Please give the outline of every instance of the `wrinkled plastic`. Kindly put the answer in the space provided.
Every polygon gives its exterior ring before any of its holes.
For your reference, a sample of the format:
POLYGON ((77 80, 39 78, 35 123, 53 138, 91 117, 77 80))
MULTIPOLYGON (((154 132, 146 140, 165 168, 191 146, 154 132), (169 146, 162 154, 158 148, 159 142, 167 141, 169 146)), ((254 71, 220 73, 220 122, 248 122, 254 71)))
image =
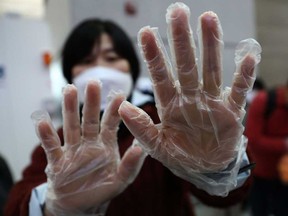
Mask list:
POLYGON ((79 121, 79 115, 77 96, 77 90, 74 85, 69 85, 65 88, 63 93, 64 97, 62 106, 64 126, 63 130, 65 142, 64 146, 61 146, 60 140, 52 124, 48 114, 42 111, 36 111, 32 115, 37 133, 47 156, 48 164, 46 169, 46 173, 48 178, 48 186, 45 205, 49 212, 55 215, 103 215, 105 211, 105 203, 124 190, 136 177, 141 167, 145 157, 143 150, 139 147, 133 147, 127 150, 122 160, 119 155, 117 140, 117 132, 120 119, 118 112, 119 105, 126 98, 120 94, 114 94, 109 105, 105 112, 101 122, 99 121, 100 101, 100 83, 96 81, 90 81, 86 90, 86 99, 83 110, 83 117, 81 127, 79 121))
POLYGON ((168 38, 171 54, 170 60, 160 39, 157 28, 145 27, 140 30, 138 37, 140 49, 148 67, 153 85, 157 108, 161 123, 155 125, 147 114, 140 109, 124 101, 120 107, 120 115, 129 129, 148 154, 160 161, 176 175, 192 183, 212 195, 225 196, 237 186, 237 176, 243 156, 246 150, 247 140, 243 135, 244 128, 241 123, 245 113, 245 100, 247 92, 252 88, 255 78, 255 67, 260 61, 261 46, 253 39, 248 39, 240 42, 236 49, 235 56, 236 70, 231 88, 222 88, 222 67, 223 33, 217 15, 212 12, 205 12, 199 18, 198 37, 200 52, 200 61, 196 57, 196 48, 191 28, 189 23, 190 11, 188 7, 182 3, 176 3, 169 6, 167 10, 166 19, 168 26, 168 38))

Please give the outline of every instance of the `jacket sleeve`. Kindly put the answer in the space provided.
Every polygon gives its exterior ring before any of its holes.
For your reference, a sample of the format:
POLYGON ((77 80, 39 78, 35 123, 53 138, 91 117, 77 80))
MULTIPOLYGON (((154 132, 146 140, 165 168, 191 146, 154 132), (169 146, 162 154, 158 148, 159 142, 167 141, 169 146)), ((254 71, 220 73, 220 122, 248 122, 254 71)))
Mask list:
POLYGON ((246 198, 249 193, 252 184, 252 180, 251 175, 250 175, 243 185, 240 187, 232 191, 225 197, 213 196, 202 190, 197 188, 193 185, 191 185, 191 190, 192 194, 198 198, 201 202, 207 205, 212 207, 223 208, 231 206, 241 202, 246 199, 246 198))
POLYGON ((27 168, 23 172, 22 179, 13 186, 9 194, 6 204, 4 212, 4 216, 16 216, 14 215, 23 216, 28 216, 29 212, 29 202, 32 189, 41 184, 47 180, 45 172, 44 173, 47 163, 46 156, 41 146, 37 146, 33 152, 31 157, 31 161, 27 168))
POLYGON ((248 158, 249 155, 245 154, 245 155, 241 164, 240 170, 243 169, 243 172, 239 173, 237 177, 237 185, 235 189, 229 192, 229 193, 226 197, 214 196, 209 194, 205 191, 198 188, 191 184, 191 190, 192 194, 198 198, 201 202, 209 206, 220 208, 223 208, 231 206, 241 202, 245 200, 246 199, 252 184, 251 169, 252 169, 254 165, 249 163, 249 158, 251 157, 248 158))
POLYGON ((286 148, 284 139, 280 137, 272 136, 265 134, 265 121, 267 121, 264 117, 264 113, 266 108, 267 94, 263 91, 258 94, 253 101, 249 108, 246 125, 246 128, 245 133, 249 140, 249 146, 253 146, 254 151, 260 152, 279 153, 284 152, 287 150, 286 148))
MULTIPOLYGON (((22 174, 22 179, 14 185, 9 194, 4 211, 4 216, 29 216, 29 203, 32 191, 34 188, 47 181, 47 177, 45 173, 45 169, 47 165, 46 155, 42 147, 39 144, 32 153, 31 157, 31 161, 22 174)), ((64 141, 63 136, 63 128, 59 128, 57 132, 63 146, 64 141)))

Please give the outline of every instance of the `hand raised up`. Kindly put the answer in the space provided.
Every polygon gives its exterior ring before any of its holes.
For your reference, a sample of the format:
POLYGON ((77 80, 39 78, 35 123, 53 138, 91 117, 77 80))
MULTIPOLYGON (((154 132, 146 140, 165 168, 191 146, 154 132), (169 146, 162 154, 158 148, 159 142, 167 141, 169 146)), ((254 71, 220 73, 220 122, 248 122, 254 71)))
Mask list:
POLYGON ((139 44, 148 67, 154 87, 157 108, 161 123, 156 126, 147 114, 140 109, 124 101, 120 107, 120 115, 129 129, 150 155, 160 161, 174 173, 179 176, 214 195, 225 195, 236 186, 236 178, 246 145, 246 141, 242 134, 244 129, 241 123, 243 119, 246 93, 253 85, 255 78, 254 68, 260 60, 261 47, 254 39, 248 39, 240 42, 235 53, 236 70, 231 89, 222 90, 222 56, 221 49, 223 45, 221 27, 217 15, 212 12, 204 12, 199 19, 199 31, 200 63, 196 59, 193 35, 189 22, 190 11, 188 7, 181 3, 171 4, 167 11, 166 18, 168 26, 168 36, 172 59, 168 58, 155 28, 145 27, 139 31, 139 44), (198 81, 200 76, 202 71, 202 82, 198 81))
POLYGON ((49 215, 87 215, 91 214, 96 215, 100 210, 101 205, 123 191, 135 178, 142 165, 144 158, 143 150, 139 147, 133 147, 128 149, 122 160, 119 155, 117 139, 117 132, 120 119, 118 112, 119 106, 125 98, 117 93, 104 113, 101 123, 99 119, 100 105, 100 86, 98 82, 91 80, 86 89, 86 97, 83 112, 83 116, 82 125, 80 126, 77 96, 77 89, 72 85, 68 85, 64 91, 63 112, 64 126, 63 130, 65 143, 62 147, 58 136, 50 121, 48 114, 41 112, 36 112, 31 115, 34 120, 37 133, 47 156, 48 162, 46 172, 48 179, 48 187, 46 199, 46 213, 49 215))

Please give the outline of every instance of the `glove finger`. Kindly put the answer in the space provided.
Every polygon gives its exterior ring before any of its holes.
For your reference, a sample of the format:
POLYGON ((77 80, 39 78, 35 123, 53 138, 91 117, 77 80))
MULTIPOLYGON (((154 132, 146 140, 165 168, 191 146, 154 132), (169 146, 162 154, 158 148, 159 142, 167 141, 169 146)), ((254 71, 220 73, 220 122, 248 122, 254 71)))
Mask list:
POLYGON ((261 58, 260 55, 261 51, 261 47, 258 42, 253 39, 248 39, 240 42, 236 49, 235 55, 236 71, 234 75, 234 79, 231 90, 230 98, 234 104, 235 103, 237 107, 241 109, 245 106, 246 97, 247 93, 252 87, 256 78, 255 67, 259 63, 261 58))
POLYGON ((161 106, 164 107, 169 104, 176 92, 172 82, 171 66, 169 62, 167 57, 164 56, 164 46, 161 46, 159 36, 157 36, 156 30, 149 27, 144 27, 139 31, 138 38, 140 50, 142 50, 142 55, 143 55, 149 70, 152 81, 155 91, 155 95, 161 106))
POLYGON ((247 55, 241 64, 239 68, 239 72, 238 72, 234 75, 234 79, 230 95, 231 98, 233 103, 235 103, 235 104, 238 109, 242 109, 244 107, 246 99, 247 92, 251 89, 255 80, 254 72, 255 66, 255 60, 252 56, 248 55, 247 55))
POLYGON ((128 184, 132 183, 138 174, 143 164, 146 155, 143 150, 140 146, 131 146, 125 153, 122 159, 118 169, 118 174, 120 178, 124 183, 128 183, 128 184))
POLYGON ((101 90, 100 83, 101 82, 93 80, 95 81, 90 80, 88 84, 86 90, 85 99, 85 103, 83 109, 82 131, 82 135, 85 141, 96 141, 99 133, 99 127, 100 119, 99 121, 100 111, 100 106, 101 90))
POLYGON ((71 149, 72 146, 80 143, 80 128, 79 113, 79 109, 77 95, 77 90, 75 86, 73 85, 68 85, 64 88, 63 92, 63 96, 64 96, 62 107, 63 117, 64 122, 63 123, 63 129, 65 144, 67 144, 67 148, 71 149))
POLYGON ((195 60, 195 46, 192 29, 191 31, 189 20, 190 16, 190 10, 185 4, 181 3, 176 3, 169 6, 167 10, 166 19, 168 26, 168 37, 172 56, 175 61, 175 65, 177 70, 178 76, 182 91, 185 95, 189 95, 193 92, 193 96, 195 91, 190 91, 198 88, 198 75, 197 66, 195 60))
POLYGON ((222 30, 218 18, 216 14, 212 12, 205 12, 200 16, 199 20, 200 24, 199 23, 200 30, 198 30, 199 37, 200 43, 200 49, 202 61, 203 83, 203 90, 212 96, 219 96, 221 92, 222 78, 222 58, 221 49, 223 45, 222 36, 222 30))
POLYGON ((112 144, 112 148, 116 147, 115 144, 117 144, 117 134, 118 128, 120 121, 120 117, 118 111, 120 104, 125 100, 125 96, 123 94, 119 94, 114 92, 115 93, 110 93, 109 97, 108 95, 110 101, 105 111, 104 112, 101 123, 101 136, 103 143, 107 145, 112 144))
POLYGON ((61 147, 61 142, 59 137, 56 131, 52 125, 50 118, 47 112, 39 111, 35 111, 31 116, 32 119, 34 123, 36 132, 42 144, 42 146, 45 151, 47 158, 49 164, 55 164, 55 162, 59 161, 63 154, 61 147))
POLYGON ((137 140, 147 148, 150 149, 148 150, 154 149, 155 146, 158 133, 158 130, 149 115, 139 108, 126 101, 124 101, 121 105, 119 109, 119 113, 125 124, 137 140))

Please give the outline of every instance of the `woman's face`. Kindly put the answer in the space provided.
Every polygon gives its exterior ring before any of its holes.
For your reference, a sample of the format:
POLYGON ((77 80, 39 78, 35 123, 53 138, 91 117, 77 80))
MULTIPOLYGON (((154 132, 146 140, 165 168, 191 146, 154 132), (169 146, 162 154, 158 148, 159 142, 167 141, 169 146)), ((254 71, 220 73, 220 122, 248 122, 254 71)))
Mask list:
POLYGON ((86 70, 92 67, 99 66, 109 67, 115 69, 116 69, 124 73, 129 73, 130 71, 130 66, 128 60, 121 57, 115 52, 112 41, 109 35, 105 33, 103 33, 100 38, 100 42, 99 46, 96 45, 93 50, 90 56, 88 56, 80 63, 76 65, 72 68, 72 78, 74 78, 82 73, 86 70))

